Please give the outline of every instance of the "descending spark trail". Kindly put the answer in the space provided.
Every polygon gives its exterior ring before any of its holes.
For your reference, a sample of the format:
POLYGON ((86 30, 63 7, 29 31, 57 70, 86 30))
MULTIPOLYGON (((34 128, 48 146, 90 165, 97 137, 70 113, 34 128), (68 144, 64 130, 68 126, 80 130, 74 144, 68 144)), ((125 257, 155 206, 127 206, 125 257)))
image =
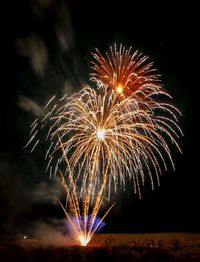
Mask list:
POLYGON ((98 50, 94 53, 93 72, 90 77, 97 83, 97 88, 93 89, 87 84, 80 92, 68 97, 64 96, 58 103, 54 103, 55 97, 50 100, 45 107, 47 113, 41 121, 37 120, 32 123, 31 137, 27 144, 32 146, 32 152, 39 143, 39 130, 46 127, 45 123, 48 119, 50 126, 47 130, 46 142, 50 144, 46 152, 45 158, 48 162, 46 170, 50 171, 50 176, 60 174, 62 178, 62 183, 66 191, 69 213, 60 202, 63 210, 72 227, 74 237, 83 245, 87 244, 103 224, 103 220, 113 206, 113 204, 101 219, 97 217, 103 201, 106 195, 110 199, 112 187, 116 193, 118 187, 125 187, 126 176, 133 181, 134 190, 141 198, 140 186, 144 184, 146 172, 150 179, 152 188, 154 189, 155 177, 159 186, 159 177, 162 173, 162 169, 167 169, 167 163, 165 157, 174 165, 168 143, 172 143, 181 151, 177 142, 179 136, 182 132, 178 124, 177 115, 181 113, 177 108, 168 102, 159 101, 160 96, 171 98, 160 82, 159 75, 155 74, 151 63, 145 64, 147 57, 136 52, 131 55, 131 48, 126 50, 121 44, 118 50, 116 44, 104 58, 98 50))

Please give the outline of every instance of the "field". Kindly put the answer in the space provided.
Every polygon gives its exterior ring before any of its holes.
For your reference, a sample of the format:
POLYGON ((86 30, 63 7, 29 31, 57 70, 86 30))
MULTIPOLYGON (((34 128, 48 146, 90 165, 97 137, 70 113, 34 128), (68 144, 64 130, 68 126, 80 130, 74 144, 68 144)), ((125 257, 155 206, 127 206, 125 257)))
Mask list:
POLYGON ((103 261, 101 262, 110 261, 129 261, 140 262, 144 261, 153 262, 161 261, 168 262, 174 261, 189 262, 200 262, 200 234, 182 233, 157 233, 153 234, 97 234, 87 247, 81 247, 74 245, 68 245, 64 246, 57 243, 48 245, 44 242, 33 239, 26 239, 13 242, 0 242, 0 262, 9 261, 49 261, 47 262, 56 261, 96 261, 103 261))

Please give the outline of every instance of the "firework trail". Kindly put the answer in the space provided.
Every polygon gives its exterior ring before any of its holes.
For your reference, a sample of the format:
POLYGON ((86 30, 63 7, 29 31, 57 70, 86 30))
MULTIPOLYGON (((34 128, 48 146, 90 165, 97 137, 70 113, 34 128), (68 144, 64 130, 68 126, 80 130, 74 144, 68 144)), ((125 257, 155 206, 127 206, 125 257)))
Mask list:
POLYGON ((172 143, 180 150, 177 141, 182 132, 178 125, 177 115, 181 114, 176 107, 167 102, 161 102, 157 99, 160 95, 170 98, 168 92, 162 87, 158 75, 154 74, 152 63, 145 64, 147 57, 143 56, 137 52, 131 54, 131 48, 127 50, 121 45, 118 50, 116 44, 104 58, 98 50, 94 53, 93 72, 90 77, 97 83, 97 88, 93 89, 87 84, 80 92, 68 97, 64 96, 58 103, 54 103, 55 98, 51 99, 45 108, 48 112, 41 121, 37 120, 32 124, 31 137, 27 145, 32 144, 32 152, 39 143, 38 135, 41 128, 46 127, 45 121, 51 122, 47 133, 46 140, 49 146, 45 157, 50 176, 60 174, 67 194, 67 200, 71 216, 61 204, 67 218, 71 223, 75 236, 85 246, 102 225, 102 221, 112 207, 106 212, 102 219, 98 221, 97 216, 103 200, 106 196, 110 198, 112 187, 116 193, 118 187, 125 188, 126 177, 133 181, 134 192, 141 196, 140 187, 145 181, 145 173, 147 173, 151 181, 152 190, 154 188, 155 178, 159 186, 159 177, 162 173, 162 169, 167 170, 166 155, 174 168, 174 165, 168 143, 172 143))
POLYGON ((71 233, 73 238, 83 246, 87 245, 98 231, 105 225, 104 219, 113 207, 115 203, 111 205, 111 206, 105 213, 101 219, 97 216, 102 203, 104 197, 103 192, 99 193, 101 199, 100 201, 96 201, 94 205, 89 208, 86 204, 86 199, 88 196, 86 191, 84 197, 78 200, 78 192, 75 185, 71 175, 70 174, 68 178, 70 182, 70 186, 71 184, 73 189, 69 190, 66 179, 61 172, 60 174, 62 178, 62 183, 65 189, 68 196, 68 202, 70 213, 66 211, 66 209, 60 201, 59 202, 65 214, 71 228, 71 233), (80 207, 82 207, 82 214, 80 208, 80 207), (89 215, 89 211, 90 213, 92 215, 89 215))

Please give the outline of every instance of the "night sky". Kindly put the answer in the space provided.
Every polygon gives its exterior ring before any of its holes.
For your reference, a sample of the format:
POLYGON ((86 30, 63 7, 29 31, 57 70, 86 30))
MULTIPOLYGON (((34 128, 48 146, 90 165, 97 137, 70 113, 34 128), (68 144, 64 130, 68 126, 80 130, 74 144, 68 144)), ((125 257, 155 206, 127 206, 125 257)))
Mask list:
POLYGON ((180 138, 179 143, 183 152, 181 155, 172 145, 171 148, 176 168, 175 172, 170 166, 161 178, 161 185, 152 192, 148 180, 142 188, 142 200, 135 196, 129 182, 125 192, 119 191, 115 197, 117 201, 115 206, 106 219, 107 225, 103 232, 166 232, 177 231, 200 232, 200 221, 199 208, 200 192, 199 159, 198 154, 199 134, 197 109, 198 105, 197 94, 199 87, 199 66, 197 56, 199 52, 197 41, 199 33, 197 7, 190 2, 178 5, 165 1, 158 4, 148 0, 148 5, 143 1, 113 1, 91 0, 82 1, 52 0, 22 0, 20 1, 5 1, 7 4, 1 4, 1 13, 3 29, 1 37, 3 46, 1 50, 1 88, 0 99, 1 121, 0 152, 0 224, 1 238, 8 237, 27 232, 31 234, 33 226, 39 221, 46 221, 50 218, 61 218, 65 216, 54 197, 64 198, 63 191, 58 182, 49 180, 48 175, 44 173, 46 164, 43 160, 42 150, 36 150, 33 154, 29 154, 29 150, 23 148, 29 137, 29 126, 42 109, 48 100, 54 95, 61 97, 65 91, 74 92, 80 89, 84 82, 88 83, 89 79, 91 52, 95 47, 104 52, 114 43, 121 43, 139 50, 150 57, 158 71, 165 87, 173 95, 173 101, 183 114, 179 122, 185 136, 180 138))

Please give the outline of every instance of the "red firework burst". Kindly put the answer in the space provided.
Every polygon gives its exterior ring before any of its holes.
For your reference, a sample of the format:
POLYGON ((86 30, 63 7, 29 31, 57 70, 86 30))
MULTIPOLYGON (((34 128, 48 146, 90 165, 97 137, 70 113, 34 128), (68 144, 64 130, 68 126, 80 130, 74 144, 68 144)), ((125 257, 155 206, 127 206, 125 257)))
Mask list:
POLYGON ((105 56, 96 48, 96 52, 92 53, 94 60, 91 67, 93 71, 90 75, 91 75, 91 79, 96 81, 101 84, 106 85, 115 90, 121 97, 133 95, 143 99, 148 97, 156 93, 166 93, 161 86, 160 75, 155 73, 156 69, 152 67, 154 63, 145 63, 148 57, 143 55, 137 51, 132 53, 132 47, 126 49, 121 43, 118 48, 115 43, 113 47, 112 45, 108 53, 107 51, 105 56))

